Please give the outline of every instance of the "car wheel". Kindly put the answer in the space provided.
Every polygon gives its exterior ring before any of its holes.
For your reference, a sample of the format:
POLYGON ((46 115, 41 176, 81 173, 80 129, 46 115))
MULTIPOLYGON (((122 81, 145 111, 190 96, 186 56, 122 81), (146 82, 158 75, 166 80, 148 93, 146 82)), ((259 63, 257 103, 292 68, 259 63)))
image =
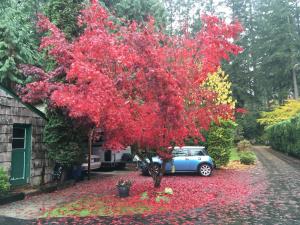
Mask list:
POLYGON ((201 176, 205 176, 206 177, 211 175, 212 173, 212 169, 210 165, 206 164, 201 164, 198 169, 198 171, 201 176))

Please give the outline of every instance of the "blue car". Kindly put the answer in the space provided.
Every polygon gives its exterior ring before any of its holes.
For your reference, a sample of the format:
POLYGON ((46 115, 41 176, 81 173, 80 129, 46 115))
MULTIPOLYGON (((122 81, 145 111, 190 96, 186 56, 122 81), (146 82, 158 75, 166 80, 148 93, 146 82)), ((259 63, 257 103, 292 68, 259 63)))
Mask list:
MULTIPOLYGON (((173 157, 171 161, 167 162, 166 167, 166 173, 172 173, 177 172, 175 173, 186 172, 196 172, 201 175, 206 177, 211 175, 214 167, 214 163, 212 159, 208 154, 204 146, 184 146, 182 147, 175 147, 172 153, 173 157)), ((157 156, 152 158, 154 165, 154 172, 158 173, 160 168, 162 164, 162 160, 157 156)), ((143 175, 149 175, 149 171, 148 166, 150 162, 148 161, 140 164, 143 175)))

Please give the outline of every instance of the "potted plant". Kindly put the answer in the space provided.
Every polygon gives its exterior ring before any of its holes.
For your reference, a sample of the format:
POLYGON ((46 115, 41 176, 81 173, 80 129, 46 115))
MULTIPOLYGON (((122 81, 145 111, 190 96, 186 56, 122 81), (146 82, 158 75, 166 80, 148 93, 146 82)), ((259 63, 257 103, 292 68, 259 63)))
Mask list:
POLYGON ((128 197, 129 195, 130 188, 132 184, 133 183, 129 180, 120 179, 117 184, 116 187, 117 185, 119 196, 122 197, 128 197))

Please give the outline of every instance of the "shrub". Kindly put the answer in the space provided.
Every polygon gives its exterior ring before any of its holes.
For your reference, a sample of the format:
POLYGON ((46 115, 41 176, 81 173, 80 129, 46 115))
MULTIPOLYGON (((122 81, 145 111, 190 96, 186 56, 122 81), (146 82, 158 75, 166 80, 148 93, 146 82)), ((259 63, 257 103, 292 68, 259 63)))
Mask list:
POLYGON ((256 160, 256 156, 253 152, 249 151, 244 151, 240 153, 240 162, 243 164, 247 165, 254 164, 256 160))
POLYGON ((228 164, 230 159, 230 148, 216 147, 209 149, 209 154, 213 159, 217 167, 224 166, 228 164))
POLYGON ((250 142, 251 141, 245 140, 241 140, 243 141, 240 141, 237 145, 238 150, 241 151, 249 151, 251 150, 251 146, 252 146, 250 142))
POLYGON ((260 117, 257 121, 261 124, 265 126, 269 126, 277 124, 280 122, 282 122, 288 120, 297 116, 300 112, 300 101, 290 99, 292 100, 287 100, 284 105, 279 106, 275 107, 272 111, 268 112, 262 112, 261 115, 261 119, 260 117))
POLYGON ((10 186, 9 179, 7 174, 5 170, 0 167, 0 196, 8 192, 10 188, 10 186))
POLYGON ((270 126, 266 129, 267 136, 270 144, 273 149, 283 152, 296 157, 300 158, 300 138, 299 140, 300 134, 300 114, 298 114, 295 118, 278 123, 274 125, 270 126))
POLYGON ((230 121, 220 121, 220 125, 214 124, 213 123, 208 133, 207 138, 208 152, 213 159, 216 164, 217 167, 223 166, 228 164, 230 158, 231 150, 233 146, 234 134, 236 125, 234 122, 230 121))
POLYGON ((84 145, 84 138, 88 136, 85 134, 82 127, 78 125, 76 128, 74 121, 64 115, 62 111, 58 110, 49 110, 47 114, 48 120, 44 130, 44 142, 46 143, 48 156, 50 159, 67 167, 74 165, 80 165, 84 161, 85 157, 85 149, 88 147, 84 145))

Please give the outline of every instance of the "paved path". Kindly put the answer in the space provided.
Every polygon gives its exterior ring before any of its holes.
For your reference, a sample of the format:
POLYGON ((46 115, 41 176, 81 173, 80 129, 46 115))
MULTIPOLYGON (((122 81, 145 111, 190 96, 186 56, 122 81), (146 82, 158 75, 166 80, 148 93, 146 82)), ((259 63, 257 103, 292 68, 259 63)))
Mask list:
MULTIPOLYGON (((252 198, 246 204, 242 205, 235 204, 223 207, 215 207, 213 203, 207 207, 186 212, 182 212, 170 214, 143 216, 128 216, 116 218, 96 218, 68 219, 69 224, 177 224, 251 224, 276 225, 274 224, 293 225, 300 225, 300 160, 294 159, 263 146, 257 146, 253 148, 259 160, 256 167, 252 170, 253 176, 257 175, 257 179, 253 183, 254 187, 264 183, 267 187, 265 191, 252 198), (262 172, 265 176, 259 176, 262 172), (260 177, 263 177, 263 181, 260 177)), ((46 224, 67 224, 66 219, 61 220, 56 219, 49 221, 42 221, 46 224)), ((12 220, 8 221, 0 217, 0 224, 13 224, 12 220)), ((33 223, 28 221, 28 225, 33 223)), ((2 210, 0 207, 0 215, 2 210)), ((23 220, 21 224, 25 224, 23 220)))
POLYGON ((267 183, 267 188, 265 192, 257 196, 244 206, 240 207, 236 206, 232 206, 226 209, 207 210, 207 217, 216 217, 213 219, 208 219, 202 222, 211 222, 215 224, 269 224, 300 225, 300 160, 292 158, 263 146, 255 146, 254 150, 262 166, 262 169, 266 171, 267 183))

